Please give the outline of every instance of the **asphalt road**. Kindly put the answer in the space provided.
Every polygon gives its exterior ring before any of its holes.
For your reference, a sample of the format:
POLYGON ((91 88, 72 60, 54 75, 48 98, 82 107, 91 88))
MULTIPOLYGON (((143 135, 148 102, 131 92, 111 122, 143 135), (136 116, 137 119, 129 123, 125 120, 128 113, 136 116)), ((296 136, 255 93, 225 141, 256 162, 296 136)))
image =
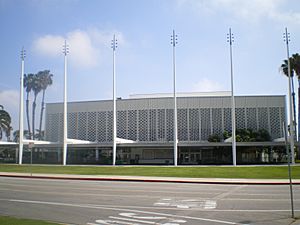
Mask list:
MULTIPOLYGON (((268 224, 273 225, 300 224, 300 221, 291 220, 289 186, 281 185, 224 185, 194 184, 162 183, 133 182, 81 181, 47 180, 11 178, 0 178, 0 214, 25 218, 42 219, 70 224, 103 225, 115 224, 124 225, 174 225, 199 224, 204 225, 221 224, 268 224)), ((295 214, 300 217, 300 186, 296 185, 294 189, 295 214)))

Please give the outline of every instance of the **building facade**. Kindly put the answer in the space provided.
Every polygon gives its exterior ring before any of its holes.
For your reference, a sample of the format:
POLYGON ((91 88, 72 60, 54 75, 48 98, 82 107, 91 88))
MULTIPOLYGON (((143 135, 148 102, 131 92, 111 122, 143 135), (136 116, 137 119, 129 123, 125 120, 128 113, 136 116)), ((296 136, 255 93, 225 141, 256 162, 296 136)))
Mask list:
MULTIPOLYGON (((173 147, 174 128, 174 102, 172 97, 158 95, 134 96, 128 99, 117 99, 117 137, 123 140, 132 140, 118 144, 117 153, 120 164, 164 164, 173 163, 173 147)), ((231 115, 231 99, 229 95, 217 96, 190 95, 177 98, 179 163, 186 164, 200 164, 204 162, 216 164, 221 163, 230 163, 230 149, 231 143, 219 142, 221 143, 209 143, 208 140, 211 135, 223 136, 224 131, 232 132, 231 115), (220 162, 215 159, 214 155, 223 158, 220 162), (214 160, 202 160, 206 157, 214 160)), ((73 139, 85 140, 93 142, 79 148, 69 146, 69 160, 74 159, 74 155, 84 151, 83 155, 90 151, 90 158, 95 159, 95 163, 103 158, 109 159, 111 155, 113 120, 113 101, 105 101, 97 101, 75 102, 68 103, 68 138, 73 139)), ((236 96, 236 129, 250 129, 256 131, 263 129, 268 131, 272 140, 283 137, 283 123, 286 117, 285 96, 236 96)), ((46 140, 61 143, 63 135, 63 103, 49 103, 46 107, 46 140)), ((246 156, 242 153, 237 155, 243 160, 246 156)), ((82 156, 76 156, 74 162, 81 160, 82 156)), ((249 146, 255 147, 252 142, 249 146)), ((258 158, 255 151, 254 157, 258 158)))

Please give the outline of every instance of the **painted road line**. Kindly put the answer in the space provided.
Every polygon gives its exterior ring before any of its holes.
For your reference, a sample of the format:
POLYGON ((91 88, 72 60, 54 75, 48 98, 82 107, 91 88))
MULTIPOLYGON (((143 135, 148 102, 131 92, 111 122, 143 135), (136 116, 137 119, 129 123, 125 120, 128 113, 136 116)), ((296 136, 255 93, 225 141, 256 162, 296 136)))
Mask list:
POLYGON ((98 224, 102 225, 109 224, 117 222, 119 224, 138 225, 144 224, 161 225, 179 225, 188 221, 184 220, 176 219, 166 217, 158 216, 142 216, 135 213, 119 213, 120 217, 114 216, 109 216, 109 219, 105 219, 105 220, 102 219, 94 221, 98 224), (160 222, 156 221, 159 220, 160 222))
MULTIPOLYGON (((75 196, 91 196, 110 197, 116 197, 116 195, 114 194, 106 194, 88 193, 84 193, 70 192, 66 192, 48 191, 44 191, 30 190, 14 189, 4 188, 0 188, 0 190, 5 191, 18 192, 31 193, 48 194, 61 195, 66 196, 64 195, 75 196)), ((138 195, 134 194, 128 195, 122 195, 118 194, 118 197, 124 197, 131 198, 136 197, 148 199, 148 198, 150 199, 157 198, 157 197, 149 195, 138 195)))
POLYGON ((202 200, 204 199, 177 199, 167 198, 169 199, 163 198, 165 199, 160 199, 158 202, 154 203, 154 207, 155 206, 176 207, 182 209, 190 209, 188 208, 197 209, 212 209, 216 208, 217 204, 216 200, 210 199, 206 200, 208 199, 202 200))
POLYGON ((237 192, 238 191, 248 186, 249 185, 244 185, 246 186, 238 186, 234 187, 228 191, 222 192, 224 193, 219 194, 212 198, 215 199, 221 199, 225 198, 225 197, 237 192))
POLYGON ((119 219, 127 221, 140 223, 149 224, 157 225, 158 223, 150 221, 140 220, 127 218, 117 217, 111 216, 108 218, 115 219, 119 219))
POLYGON ((166 219, 166 217, 150 216, 138 216, 137 214, 133 213, 121 213, 118 215, 131 218, 141 219, 152 220, 159 220, 166 219))
POLYGON ((61 206, 76 207, 81 208, 100 209, 116 211, 124 211, 138 213, 148 214, 153 215, 164 216, 180 218, 193 220, 210 222, 216 224, 230 224, 234 225, 239 223, 228 221, 214 219, 210 219, 197 217, 188 216, 171 214, 145 211, 128 209, 121 208, 115 207, 109 207, 87 204, 89 205, 83 204, 77 204, 65 203, 55 202, 35 201, 29 200, 11 199, 7 199, 7 201, 11 202, 15 202, 32 204, 49 205, 61 206))
MULTIPOLYGON (((264 213, 273 212, 290 212, 290 209, 274 209, 276 210, 268 209, 212 209, 214 210, 206 209, 193 209, 193 211, 197 211, 202 212, 200 211, 207 212, 228 212, 232 213, 237 212, 250 212, 248 213, 255 212, 260 212, 264 213)), ((159 207, 135 206, 131 206, 121 205, 123 206, 118 206, 121 207, 126 208, 126 211, 132 211, 136 212, 140 211, 137 209, 152 210, 162 210, 181 211, 186 211, 190 209, 169 208, 163 207, 159 207)), ((96 205, 94 206, 101 207, 112 208, 116 206, 114 205, 96 205)), ((5 199, 0 199, 0 201, 9 201, 13 202, 13 200, 5 199)), ((300 209, 295 209, 295 212, 300 212, 300 209)))

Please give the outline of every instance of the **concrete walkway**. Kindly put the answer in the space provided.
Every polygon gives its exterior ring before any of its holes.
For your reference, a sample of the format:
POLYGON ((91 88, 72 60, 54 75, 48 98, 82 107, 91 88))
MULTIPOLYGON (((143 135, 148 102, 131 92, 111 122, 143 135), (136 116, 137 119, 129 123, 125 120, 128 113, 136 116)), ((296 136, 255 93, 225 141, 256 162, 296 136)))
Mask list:
MULTIPOLYGON (((187 183, 210 184, 222 184, 251 185, 289 185, 289 179, 239 179, 217 178, 189 178, 167 177, 159 177, 137 176, 127 176, 105 175, 84 175, 62 174, 51 174, 29 173, 0 172, 0 177, 30 178, 37 179, 47 179, 70 180, 78 180, 101 181, 116 181, 139 182, 157 182, 180 183, 187 183)), ((292 184, 300 185, 300 179, 294 179, 292 184)))

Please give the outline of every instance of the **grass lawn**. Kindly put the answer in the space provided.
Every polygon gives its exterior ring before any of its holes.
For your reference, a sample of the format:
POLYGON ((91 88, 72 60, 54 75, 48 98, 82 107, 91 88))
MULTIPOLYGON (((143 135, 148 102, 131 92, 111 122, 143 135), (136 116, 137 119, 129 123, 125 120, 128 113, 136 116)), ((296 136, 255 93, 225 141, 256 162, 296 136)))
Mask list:
MULTIPOLYGON (((0 172, 42 173, 63 174, 93 175, 112 175, 135 176, 148 176, 171 177, 209 178, 242 178, 265 179, 283 179, 288 178, 288 170, 287 166, 239 166, 235 167, 227 166, 187 167, 145 166, 68 166, 58 166, 20 165, 0 164, 0 172)), ((300 179, 300 166, 292 166, 292 175, 294 179, 300 179)))
POLYGON ((3 225, 59 225, 56 223, 49 222, 38 220, 24 219, 16 218, 5 216, 0 216, 0 224, 3 225))

